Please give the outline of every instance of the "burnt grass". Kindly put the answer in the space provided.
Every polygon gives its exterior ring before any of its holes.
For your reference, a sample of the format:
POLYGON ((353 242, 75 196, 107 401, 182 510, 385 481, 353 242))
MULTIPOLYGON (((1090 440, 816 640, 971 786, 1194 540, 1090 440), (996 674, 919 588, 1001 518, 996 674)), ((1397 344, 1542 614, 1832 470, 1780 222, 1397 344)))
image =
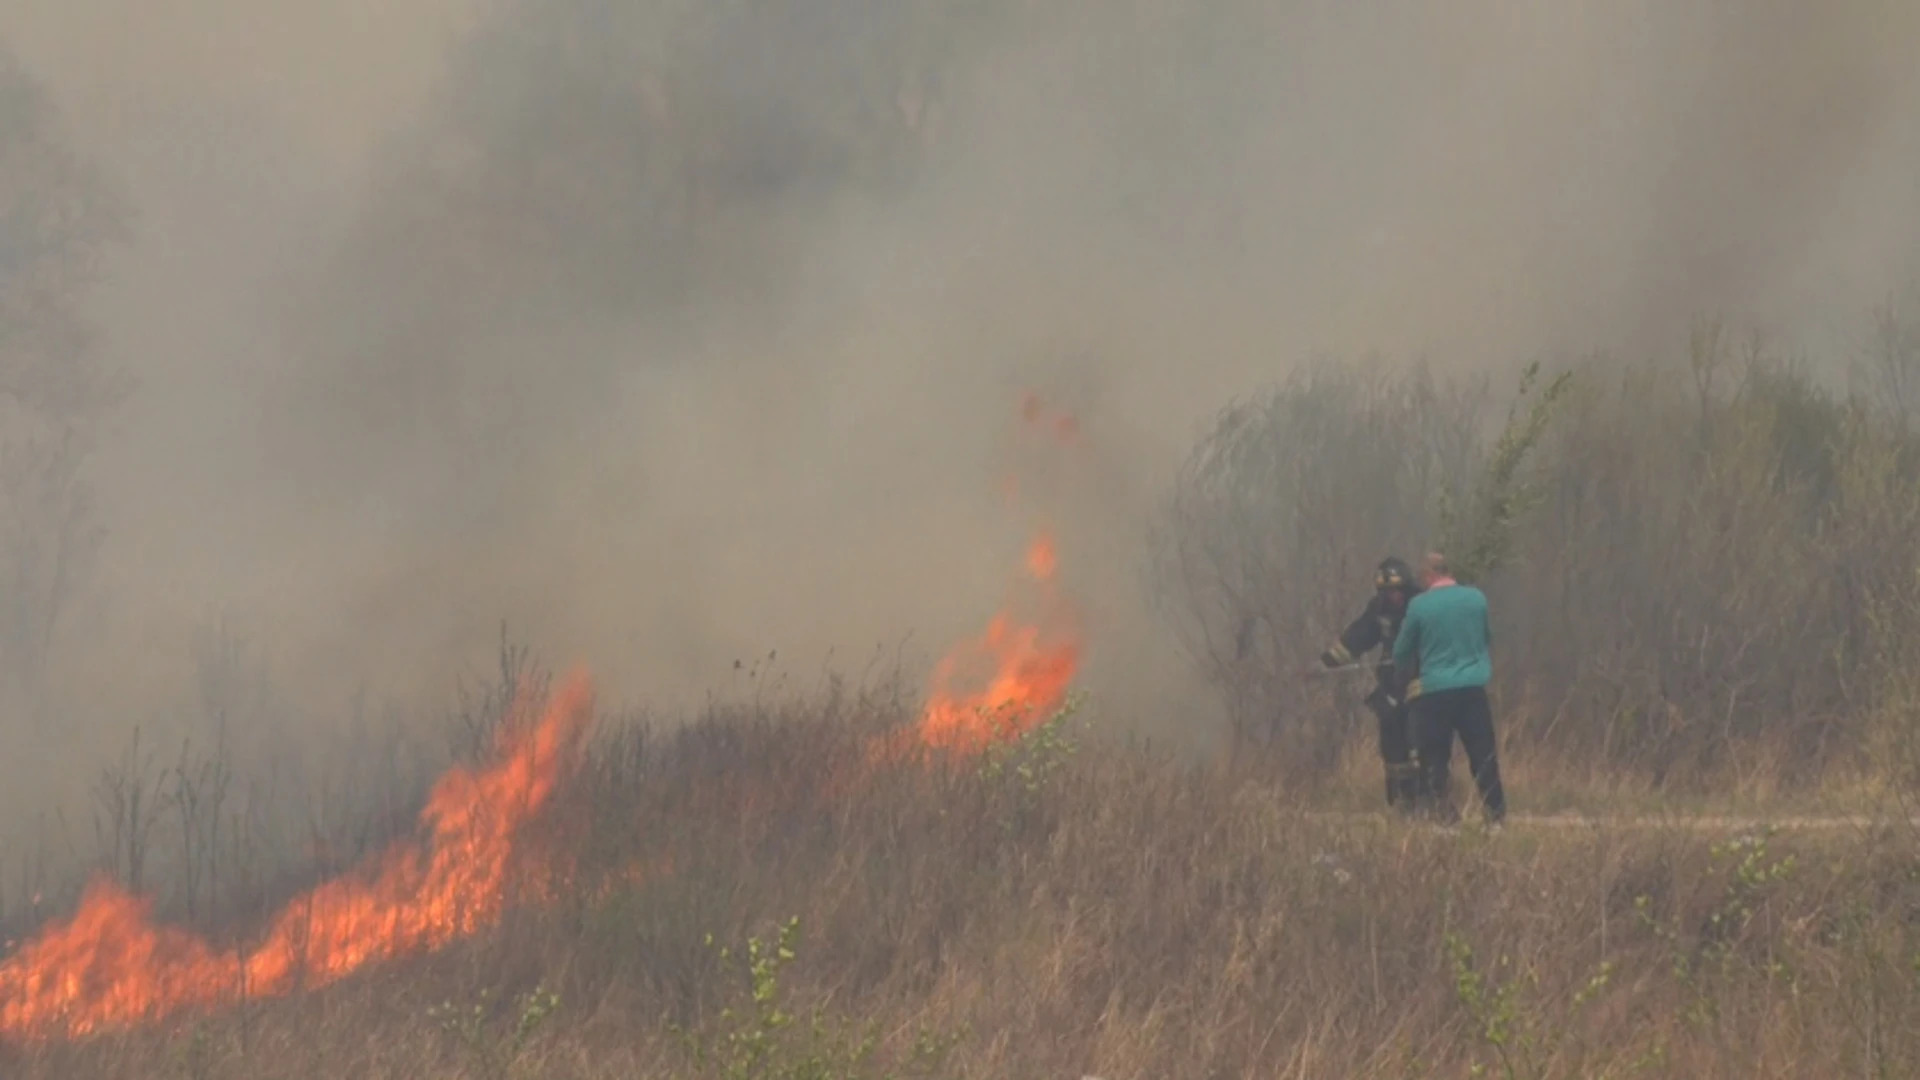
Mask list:
POLYGON ((1071 715, 990 759, 873 769, 862 756, 873 734, 912 716, 905 704, 829 698, 782 708, 722 709, 670 731, 633 723, 604 727, 532 842, 566 850, 497 929, 440 953, 367 971, 335 986, 87 1038, 5 1048, 0 1069, 8 1077, 840 1077, 1109 1078, 1512 1076, 1883 1077, 1920 1075, 1920 845, 1909 825, 1811 832, 1602 827, 1443 832, 1370 817, 1309 814, 1317 799, 1261 767, 1196 762, 1087 731, 1071 715), (754 938, 770 948, 757 980, 743 953, 754 938), (788 952, 772 949, 791 920, 788 952))

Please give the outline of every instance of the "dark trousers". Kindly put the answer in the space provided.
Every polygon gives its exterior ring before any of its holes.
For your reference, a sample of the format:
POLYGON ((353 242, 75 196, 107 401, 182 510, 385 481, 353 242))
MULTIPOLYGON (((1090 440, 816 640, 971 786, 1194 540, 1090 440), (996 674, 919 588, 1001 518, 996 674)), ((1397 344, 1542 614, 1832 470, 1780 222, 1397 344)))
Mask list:
POLYGON ((1489 822, 1499 822, 1505 817, 1505 798, 1499 774, 1495 736, 1488 697, 1481 686, 1425 693, 1410 703, 1420 774, 1420 802, 1424 811, 1450 821, 1458 816, 1449 797, 1450 759, 1454 736, 1458 734, 1489 822))
POLYGON ((1367 699, 1367 704, 1378 720, 1379 752, 1384 764, 1386 801, 1389 807, 1408 814, 1416 808, 1419 790, 1418 768, 1413 759, 1413 736, 1408 705, 1394 702, 1381 689, 1367 699))

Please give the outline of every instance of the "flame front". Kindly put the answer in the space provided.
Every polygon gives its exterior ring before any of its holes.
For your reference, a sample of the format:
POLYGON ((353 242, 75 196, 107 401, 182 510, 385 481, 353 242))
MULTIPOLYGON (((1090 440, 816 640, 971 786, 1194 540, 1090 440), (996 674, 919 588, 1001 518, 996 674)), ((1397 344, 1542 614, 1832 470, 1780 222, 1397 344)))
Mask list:
MULTIPOLYGON (((1058 557, 1052 534, 1041 530, 1026 550, 1025 567, 1038 614, 1022 619, 1011 604, 990 621, 984 635, 950 652, 935 669, 927 705, 919 723, 879 742, 869 755, 869 761, 897 761, 933 750, 969 755, 984 751, 993 744, 1014 739, 1042 724, 1062 706, 1080 661, 1081 641, 1076 612, 1056 585, 1058 557)), ((1038 437, 1049 450, 1071 449, 1079 444, 1083 433, 1076 418, 1031 391, 1023 397, 1019 414, 1029 435, 1038 437)), ((1010 504, 1018 500, 1022 487, 1016 475, 1007 476, 1003 489, 1010 504)))
POLYGON ((936 668, 929 700, 920 722, 912 730, 920 746, 968 754, 978 753, 994 743, 1015 738, 1043 723, 1063 704, 1081 654, 1075 615, 1055 586, 1057 558, 1052 538, 1044 533, 1029 546, 1025 565, 1040 602, 1040 617, 1033 623, 1018 622, 1013 614, 1003 611, 991 620, 984 636, 950 653, 936 668), (973 690, 956 689, 967 670, 989 672, 973 690))
POLYGON ((592 686, 578 673, 555 693, 537 723, 504 725, 496 762, 482 770, 453 769, 436 784, 420 817, 431 842, 398 844, 356 874, 328 882, 288 903, 269 924, 263 939, 251 950, 220 950, 183 929, 153 925, 148 902, 103 879, 90 886, 73 918, 55 925, 0 964, 0 1035, 12 1039, 83 1033, 152 1019, 176 1010, 285 993, 296 985, 320 986, 337 980, 369 963, 441 946, 493 923, 504 909, 519 831, 547 804, 570 753, 583 736, 592 711, 592 686))
MULTIPOLYGON (((420 817, 428 842, 397 844, 354 874, 328 882, 284 905, 252 948, 220 948, 181 928, 153 924, 149 902, 102 878, 89 886, 76 913, 0 962, 0 1038, 12 1040, 78 1035, 155 1019, 186 1008, 212 1006, 332 983, 372 963, 437 948, 493 925, 507 905, 509 874, 523 865, 520 832, 546 806, 592 715, 592 690, 583 674, 574 674, 550 700, 537 723, 504 725, 495 763, 480 771, 456 768, 437 782, 420 817)), ((1042 531, 1025 552, 1028 591, 991 620, 983 636, 954 650, 937 666, 925 711, 917 723, 876 744, 869 764, 940 750, 969 756, 1034 729, 1062 706, 1082 654, 1076 613, 1056 587, 1057 553, 1051 535, 1042 531)), ((1055 446, 1074 446, 1082 435, 1075 418, 1029 394, 1021 417, 1055 446)), ((1007 495, 1016 499, 1020 488, 1009 477, 1007 495)), ((526 718, 524 702, 516 704, 516 719, 526 718)))

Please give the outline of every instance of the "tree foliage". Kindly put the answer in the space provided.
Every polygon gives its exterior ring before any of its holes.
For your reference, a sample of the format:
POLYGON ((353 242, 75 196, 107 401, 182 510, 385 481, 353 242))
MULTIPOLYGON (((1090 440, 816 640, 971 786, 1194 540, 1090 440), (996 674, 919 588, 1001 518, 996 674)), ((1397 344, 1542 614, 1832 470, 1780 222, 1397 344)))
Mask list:
POLYGON ((1523 372, 1517 398, 1502 432, 1477 470, 1477 482, 1463 513, 1446 487, 1440 491, 1436 530, 1439 549, 1447 555, 1452 573, 1463 582, 1478 582, 1499 568, 1511 555, 1516 531, 1528 513, 1540 506, 1548 495, 1547 482, 1530 467, 1542 440, 1573 386, 1573 371, 1562 371, 1537 396, 1529 400, 1540 372, 1537 362, 1523 372))
POLYGON ((1351 619, 1367 593, 1342 583, 1369 583, 1374 565, 1387 553, 1417 554, 1428 542, 1442 487, 1465 483, 1472 467, 1484 381, 1438 379, 1423 369, 1399 374, 1386 367, 1329 363, 1306 366, 1275 388, 1225 407, 1185 461, 1154 525, 1150 564, 1152 595, 1188 653, 1223 692, 1237 735, 1271 737, 1292 714, 1292 734, 1306 738, 1316 759, 1335 752, 1347 733, 1342 725, 1304 725, 1309 716, 1294 708, 1303 663, 1324 648, 1326 631, 1351 619))
POLYGON ((1884 393, 1886 370, 1862 371, 1862 392, 1846 393, 1754 343, 1738 344, 1709 322, 1688 343, 1683 362, 1626 363, 1595 357, 1548 381, 1530 371, 1503 428, 1486 444, 1475 438, 1480 391, 1463 381, 1319 367, 1221 415, 1179 474, 1152 543, 1157 596, 1242 728, 1279 728, 1310 749, 1350 737, 1358 687, 1301 674, 1370 594, 1369 567, 1383 554, 1438 546, 1488 592, 1500 641, 1494 685, 1511 745, 1644 770, 1655 783, 1690 783, 1757 755, 1802 778, 1920 748, 1914 724, 1920 631, 1920 430, 1884 393), (1231 635, 1251 614, 1266 633, 1260 647, 1241 653, 1231 635))
POLYGON ((127 390, 126 376, 95 349, 87 309, 88 294, 101 282, 113 249, 128 238, 131 211, 126 198, 102 168, 70 145, 58 115, 33 77, 0 45, 0 674, 30 695, 37 693, 47 658, 75 597, 85 584, 102 532, 85 472, 99 421, 127 390))

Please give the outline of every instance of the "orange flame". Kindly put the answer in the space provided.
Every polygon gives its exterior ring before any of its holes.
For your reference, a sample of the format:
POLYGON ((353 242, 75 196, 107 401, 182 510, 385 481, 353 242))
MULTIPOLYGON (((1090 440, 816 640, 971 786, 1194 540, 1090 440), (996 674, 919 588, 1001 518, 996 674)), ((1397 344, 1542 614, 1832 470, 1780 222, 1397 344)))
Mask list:
POLYGON ((496 763, 478 771, 455 767, 436 784, 420 817, 431 844, 398 843, 357 874, 327 882, 283 907, 256 948, 220 950, 185 930, 151 924, 148 902, 103 879, 91 885, 72 919, 52 926, 0 964, 0 1035, 12 1039, 78 1034, 153 1018, 185 1008, 281 994, 298 985, 329 984, 370 963, 445 945, 495 922, 504 910, 518 832, 548 803, 564 765, 586 731, 592 708, 592 687, 583 674, 574 674, 548 703, 537 724, 503 726, 496 763))
POLYGON ((1021 411, 1022 419, 1035 428, 1049 431, 1058 442, 1072 446, 1078 439, 1080 432, 1078 419, 1067 411, 1053 408, 1036 392, 1030 391, 1023 397, 1021 411))
MULTIPOLYGON (((1038 595, 1041 612, 1038 622, 1021 622, 1008 610, 994 616, 982 638, 961 645, 936 666, 929 701, 919 723, 907 732, 883 742, 872 756, 892 758, 933 749, 969 754, 979 753, 994 743, 1015 739, 1045 722, 1062 705, 1081 658, 1076 614, 1056 588, 1057 551, 1051 535, 1042 531, 1028 547, 1025 567, 1038 595), (955 689, 961 669, 972 661, 973 670, 991 669, 980 688, 968 692, 955 689)), ((1022 398, 1019 412, 1028 430, 1040 433, 1057 447, 1077 446, 1082 433, 1076 417, 1029 390, 1022 398)), ((1008 502, 1016 501, 1021 488, 1018 477, 1010 474, 1004 482, 1008 502)))
POLYGON ((1073 611, 1053 586, 1058 559, 1051 536, 1042 534, 1029 547, 1025 563, 1043 609, 1039 623, 1020 623, 1006 610, 992 618, 983 637, 966 643, 947 655, 935 669, 929 701, 918 723, 875 747, 874 758, 896 759, 934 749, 972 756, 996 743, 1011 740, 1044 723, 1063 703, 1079 662, 1080 644, 1073 611), (986 669, 983 684, 972 690, 956 689, 963 672, 976 675, 986 669))
POLYGON ((1043 535, 1030 546, 1027 556, 1027 567, 1030 575, 1039 581, 1050 582, 1054 576, 1057 566, 1057 556, 1054 545, 1050 537, 1043 535))
MULTIPOLYGON (((504 726, 495 764, 478 772, 456 767, 436 784, 420 817, 431 843, 399 843, 355 874, 327 882, 283 907, 253 950, 221 949, 181 928, 154 925, 149 902, 104 879, 90 884, 77 912, 0 962, 0 1037, 11 1040, 85 1034, 178 1012, 332 983, 372 963, 433 949, 492 925, 506 908, 509 872, 519 867, 521 830, 545 808, 593 710, 590 682, 577 672, 548 704, 538 724, 504 726)), ((983 636, 951 652, 937 668, 921 722, 876 745, 876 758, 936 750, 973 754, 1038 727, 1063 704, 1082 653, 1076 613, 1055 588, 1058 556, 1051 536, 1042 532, 1026 551, 1026 567, 1042 611, 1031 623, 1006 610, 992 618, 983 636), (992 670, 974 691, 954 689, 970 660, 992 670)), ((1022 417, 1061 444, 1073 445, 1081 434, 1076 419, 1028 394, 1022 417)), ((637 865, 600 885, 609 889, 646 873, 637 865)), ((1009 477, 1008 498, 1019 490, 1009 477)))

